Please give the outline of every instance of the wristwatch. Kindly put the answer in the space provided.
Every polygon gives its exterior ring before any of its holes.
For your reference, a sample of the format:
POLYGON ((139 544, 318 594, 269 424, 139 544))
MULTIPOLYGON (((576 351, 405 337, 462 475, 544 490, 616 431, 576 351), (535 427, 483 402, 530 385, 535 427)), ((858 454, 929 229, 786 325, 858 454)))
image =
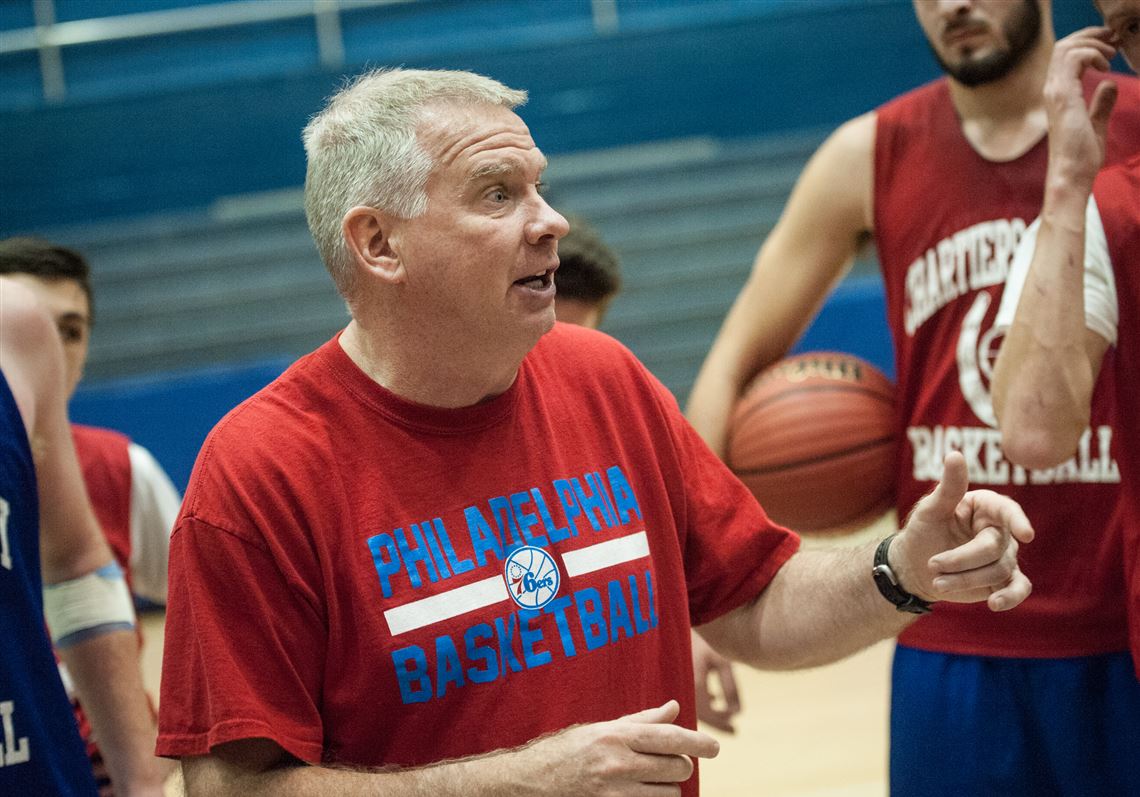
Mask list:
POLYGON ((924 600, 908 592, 901 587, 896 576, 888 563, 888 551, 891 543, 896 535, 892 534, 884 539, 878 546, 875 552, 872 570, 872 576, 880 593, 901 612, 916 614, 925 614, 931 612, 931 603, 924 600))

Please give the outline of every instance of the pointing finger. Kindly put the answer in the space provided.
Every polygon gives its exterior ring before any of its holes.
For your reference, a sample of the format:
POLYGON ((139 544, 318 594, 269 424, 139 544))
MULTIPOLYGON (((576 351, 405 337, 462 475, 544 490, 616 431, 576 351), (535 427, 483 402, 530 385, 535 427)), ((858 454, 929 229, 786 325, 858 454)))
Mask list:
POLYGON ((965 494, 968 486, 968 473, 964 457, 960 452, 950 452, 945 458, 943 464, 943 475, 937 486, 924 502, 923 511, 937 517, 947 517, 952 515, 965 494))

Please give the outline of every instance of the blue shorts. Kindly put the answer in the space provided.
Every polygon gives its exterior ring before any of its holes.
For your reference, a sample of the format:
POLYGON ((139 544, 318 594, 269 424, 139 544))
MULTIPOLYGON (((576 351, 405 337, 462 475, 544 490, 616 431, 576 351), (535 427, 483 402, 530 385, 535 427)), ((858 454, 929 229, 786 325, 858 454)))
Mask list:
POLYGON ((894 657, 891 714, 890 781, 892 797, 1108 797, 1140 795, 1140 687, 1128 652, 1066 659, 999 659, 934 653, 898 646, 894 657))

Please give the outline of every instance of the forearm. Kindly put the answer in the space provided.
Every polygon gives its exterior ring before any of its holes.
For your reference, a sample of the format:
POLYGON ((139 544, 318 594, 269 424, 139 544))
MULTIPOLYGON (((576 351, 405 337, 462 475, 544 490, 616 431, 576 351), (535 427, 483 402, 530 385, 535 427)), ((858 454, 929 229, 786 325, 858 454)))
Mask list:
POLYGON ((722 334, 718 338, 701 368, 690 394, 686 408, 686 418, 714 453, 724 460, 727 450, 729 422, 735 402, 743 388, 748 372, 741 360, 745 353, 739 350, 741 346, 722 334))
POLYGON ((245 797, 289 797, 318 794, 328 797, 360 797, 380 795, 388 797, 458 797, 465 795, 484 797, 537 795, 535 788, 539 781, 533 776, 517 777, 508 753, 447 763, 425 768, 394 771, 369 771, 296 764, 276 767, 260 772, 225 764, 201 769, 192 758, 183 764, 188 797, 199 795, 231 795, 245 797))
POLYGON ((156 725, 142 682, 139 666, 139 645, 136 633, 132 630, 106 633, 72 645, 59 651, 75 683, 78 696, 91 723, 94 734, 118 793, 125 795, 139 794, 149 790, 160 795, 162 782, 170 767, 155 756, 156 725))
POLYGON ((867 114, 842 125, 817 151, 806 166, 777 224, 759 251, 749 279, 730 310, 693 387, 685 413, 689 421, 713 451, 724 459, 729 421, 736 400, 755 373, 784 355, 801 335, 832 288, 849 267, 870 226, 875 115, 867 114))
POLYGON ((331 766, 311 766, 294 759, 268 740, 250 740, 223 746, 210 756, 182 759, 183 773, 188 797, 200 795, 246 797, 299 797, 318 794, 328 797, 363 797, 367 795, 398 797, 534 797, 563 793, 553 788, 554 777, 548 777, 545 771, 551 760, 535 748, 552 739, 549 735, 522 747, 416 768, 357 769, 331 766))
POLYGON ((876 543, 853 548, 801 550, 783 566, 755 603, 702 627, 700 631, 710 643, 724 654, 761 669, 792 669, 818 666, 850 655, 879 640, 895 636, 914 620, 914 615, 899 612, 879 594, 870 573, 876 543))
POLYGON ((383 794, 387 797, 574 797, 589 794, 622 794, 667 792, 666 784, 686 782, 693 774, 693 758, 714 757, 719 750, 718 742, 705 734, 676 725, 680 704, 671 699, 663 705, 638 711, 609 721, 577 725, 546 735, 517 748, 405 770, 359 771, 304 765, 268 739, 249 739, 216 746, 208 756, 183 759, 183 770, 188 794, 290 797, 315 794, 348 797, 383 794))
POLYGON ((1030 467, 1051 467, 1071 455, 1088 424, 1090 401, 1097 373, 1090 359, 1084 302, 1085 212, 1089 193, 1084 186, 1051 175, 1034 254, 1018 307, 995 367, 993 397, 1007 455, 1014 461, 1030 467))

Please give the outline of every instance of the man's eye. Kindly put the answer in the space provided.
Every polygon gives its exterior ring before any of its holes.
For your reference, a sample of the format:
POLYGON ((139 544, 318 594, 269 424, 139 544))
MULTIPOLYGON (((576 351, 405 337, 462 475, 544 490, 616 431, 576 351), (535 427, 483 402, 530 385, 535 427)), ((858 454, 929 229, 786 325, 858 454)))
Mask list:
POLYGON ((495 189, 488 193, 488 197, 491 201, 500 202, 507 200, 507 193, 502 189, 495 189))
POLYGON ((82 341, 83 337, 83 330, 75 327, 61 327, 59 331, 61 338, 64 343, 74 343, 82 341))
POLYGON ((548 184, 542 181, 535 182, 535 187, 537 191, 540 195, 545 195, 548 185, 548 184))

